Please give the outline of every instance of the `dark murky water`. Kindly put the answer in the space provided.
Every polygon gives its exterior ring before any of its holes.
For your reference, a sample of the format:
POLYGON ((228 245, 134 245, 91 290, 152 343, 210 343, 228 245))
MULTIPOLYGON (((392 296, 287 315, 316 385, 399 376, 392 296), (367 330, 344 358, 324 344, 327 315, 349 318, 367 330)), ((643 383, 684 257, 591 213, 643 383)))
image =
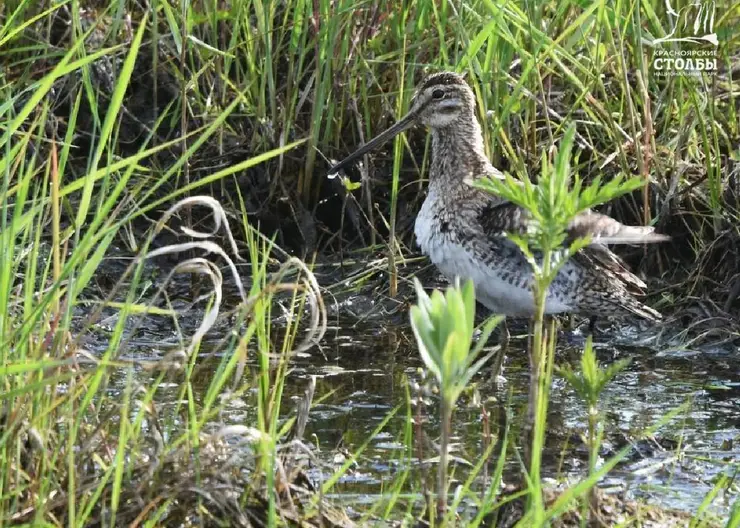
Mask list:
MULTIPOLYGON (((604 392, 600 407, 606 421, 602 455, 606 459, 627 444, 634 444, 630 456, 601 484, 629 496, 647 497, 654 504, 695 512, 722 473, 733 478, 740 468, 740 351, 729 346, 701 350, 663 349, 630 344, 653 341, 652 336, 627 328, 597 340, 596 349, 601 364, 629 356, 631 363, 604 392), (648 439, 642 433, 683 404, 687 408, 648 439)), ((354 452, 369 439, 371 444, 335 489, 335 497, 360 509, 396 477, 401 459, 406 455, 402 439, 407 420, 407 379, 418 380, 420 363, 411 329, 397 316, 394 325, 387 326, 376 320, 358 323, 334 318, 318 350, 295 359, 284 397, 284 410, 289 413, 302 396, 312 376, 317 378, 315 401, 333 391, 331 396, 313 407, 305 438, 318 446, 324 466, 313 470, 311 478, 323 480, 343 461, 342 453, 354 452), (402 407, 381 433, 371 437, 377 426, 397 404, 402 407)), ((556 479, 575 479, 586 474, 586 449, 579 437, 586 431, 586 411, 582 402, 560 377, 555 378, 550 408, 546 476, 556 479)), ((515 421, 525 413, 528 371, 524 340, 513 341, 505 365, 506 384, 502 392, 496 392, 487 368, 476 378, 476 388, 488 412, 494 416, 498 410, 493 395, 504 401, 511 390, 511 407, 515 421)), ((454 428, 460 447, 454 454, 475 463, 484 451, 480 404, 472 405, 471 393, 463 396, 454 417, 454 428)), ((177 343, 169 320, 152 318, 132 338, 128 353, 132 356, 158 358, 166 352, 165 342, 177 343)), ((247 398, 228 407, 220 418, 227 424, 254 425, 254 401, 247 398)), ((204 391, 221 357, 203 354, 195 387, 204 391)), ((435 441, 437 436, 436 405, 426 408, 425 434, 435 441)), ((565 344, 558 353, 556 364, 578 362, 579 348, 565 344)), ((715 499, 714 511, 726 513, 735 495, 715 499)), ((180 321, 184 328, 198 326, 196 317, 180 321)), ((424 458, 435 456, 431 447, 425 448, 424 458)), ((208 334, 219 336, 219 328, 208 334)), ((223 332, 229 324, 219 324, 223 332)))

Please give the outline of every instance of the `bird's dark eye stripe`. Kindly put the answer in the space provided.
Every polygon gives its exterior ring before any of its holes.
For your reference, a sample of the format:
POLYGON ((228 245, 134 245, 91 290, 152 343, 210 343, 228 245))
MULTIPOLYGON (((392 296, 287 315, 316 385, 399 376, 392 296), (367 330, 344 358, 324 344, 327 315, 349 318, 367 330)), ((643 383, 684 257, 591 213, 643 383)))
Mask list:
POLYGON ((435 89, 432 93, 432 97, 435 99, 441 99, 444 97, 445 93, 443 90, 439 89, 435 89))

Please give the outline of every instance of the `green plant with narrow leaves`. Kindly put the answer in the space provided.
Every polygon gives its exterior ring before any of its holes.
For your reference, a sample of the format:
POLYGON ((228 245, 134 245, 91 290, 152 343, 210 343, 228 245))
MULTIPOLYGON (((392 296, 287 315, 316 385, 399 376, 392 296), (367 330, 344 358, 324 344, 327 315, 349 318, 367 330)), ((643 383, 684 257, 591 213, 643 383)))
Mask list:
POLYGON ((537 185, 525 177, 521 182, 507 174, 504 179, 484 178, 475 183, 478 187, 497 195, 525 209, 531 217, 527 231, 524 235, 512 234, 507 235, 521 250, 532 267, 534 276, 534 301, 535 309, 533 319, 534 334, 530 351, 530 386, 526 430, 532 430, 531 447, 526 461, 529 465, 528 479, 532 493, 531 503, 536 512, 535 519, 538 526, 545 520, 540 477, 542 451, 544 444, 547 410, 552 377, 556 332, 554 321, 549 325, 549 332, 544 332, 545 304, 548 288, 568 258, 590 243, 589 237, 579 238, 567 243, 567 228, 579 213, 639 188, 643 183, 640 179, 619 177, 604 183, 598 176, 588 185, 571 175, 571 156, 576 128, 571 126, 566 130, 553 162, 542 152, 541 169, 537 185))
MULTIPOLYGON (((629 365, 629 359, 621 359, 604 368, 600 367, 595 354, 591 336, 588 336, 580 364, 580 370, 576 371, 568 365, 556 367, 556 370, 585 402, 587 407, 588 426, 587 441, 589 455, 588 472, 589 476, 595 472, 598 458, 598 451, 601 441, 603 430, 601 426, 600 414, 598 406, 601 395, 608 384, 629 365)), ((591 493, 591 505, 595 507, 595 494, 591 493)))
POLYGON ((410 315, 413 331, 416 338, 421 356, 426 366, 434 375, 439 383, 441 399, 440 407, 441 423, 441 434, 437 489, 438 497, 437 508, 439 512, 445 512, 447 504, 446 496, 448 452, 452 412, 458 397, 485 362, 490 358, 491 353, 479 359, 480 353, 492 331, 502 318, 493 316, 484 326, 480 337, 474 348, 471 345, 475 329, 475 295, 472 281, 467 281, 461 288, 458 282, 447 289, 444 295, 436 289, 429 297, 416 278, 414 282, 418 299, 417 305, 411 307, 410 315))

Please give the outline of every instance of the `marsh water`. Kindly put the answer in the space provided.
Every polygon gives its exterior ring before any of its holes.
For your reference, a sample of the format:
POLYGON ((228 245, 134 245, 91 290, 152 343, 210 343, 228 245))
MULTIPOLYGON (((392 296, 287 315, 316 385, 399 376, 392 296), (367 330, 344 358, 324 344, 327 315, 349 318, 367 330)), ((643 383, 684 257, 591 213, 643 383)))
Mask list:
MULTIPOLYGON (((600 485, 625 497, 639 497, 661 506, 695 512, 722 474, 734 478, 740 464, 740 364, 737 343, 719 342, 688 346, 680 324, 670 322, 659 328, 604 325, 595 343, 599 361, 605 365, 619 358, 630 358, 630 364, 604 391, 600 407, 606 425, 600 455, 606 460, 624 446, 631 445, 630 454, 600 485), (670 421, 666 415, 677 410, 670 421)), ((433 475, 434 464, 425 465, 418 458, 433 459, 438 432, 436 399, 432 394, 423 408, 425 447, 408 454, 402 438, 410 415, 418 412, 407 400, 417 397, 409 382, 419 382, 421 365, 405 307, 396 301, 392 310, 378 309, 377 296, 359 291, 326 297, 330 324, 319 345, 293 359, 283 399, 283 414, 290 415, 311 381, 316 379, 316 390, 304 439, 316 448, 317 461, 306 470, 315 483, 326 479, 365 443, 369 443, 334 490, 333 498, 359 511, 385 490, 409 462, 421 474, 433 475), (382 431, 374 433, 381 422, 398 407, 382 431)), ((526 348, 526 327, 513 324, 513 337, 506 357, 503 384, 495 385, 490 368, 484 368, 460 401, 454 415, 455 457, 476 464, 485 450, 482 421, 487 420, 494 435, 498 433, 495 422, 507 408, 516 427, 525 411, 529 378, 526 348)), ((573 482, 586 474, 586 406, 557 374, 551 395, 545 475, 554 482, 573 482)), ((178 334, 170 318, 148 316, 127 338, 126 356, 158 361, 179 343, 178 334)), ((230 325, 225 317, 209 333, 201 349, 193 389, 204 392, 223 354, 216 346, 230 325)), ((254 425, 256 412, 254 392, 229 403, 218 419, 224 425, 254 425)), ((561 335, 555 364, 578 364, 582 341, 577 332, 561 335)), ((178 320, 184 335, 197 327, 201 313, 193 309, 178 320)), ((105 345, 104 319, 87 343, 92 348, 105 345)), ((174 300, 188 298, 189 279, 169 289, 174 300)), ((734 497, 719 497, 711 507, 721 515, 726 514, 734 497)), ((146 385, 153 374, 141 368, 138 381, 146 385)), ((460 480, 466 475, 467 465, 459 462, 455 473, 460 480)), ((163 401, 177 396, 164 390, 157 394, 163 401)), ((224 305, 236 306, 238 298, 231 294, 224 305)), ((283 317, 275 310, 274 324, 279 328, 283 317)), ((516 466, 509 465, 504 476, 516 474, 516 466)), ((248 363, 256 371, 256 360, 248 363)))

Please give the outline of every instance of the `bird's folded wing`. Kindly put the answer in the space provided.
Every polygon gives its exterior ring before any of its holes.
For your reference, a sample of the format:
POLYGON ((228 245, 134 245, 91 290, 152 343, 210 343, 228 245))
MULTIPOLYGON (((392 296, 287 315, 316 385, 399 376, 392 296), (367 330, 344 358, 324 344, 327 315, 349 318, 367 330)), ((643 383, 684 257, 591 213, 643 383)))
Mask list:
MULTIPOLYGON (((578 215, 568 226, 567 231, 569 241, 588 236, 592 237, 591 245, 626 244, 641 244, 665 241, 671 238, 665 235, 654 233, 654 228, 647 226, 627 226, 606 215, 591 211, 587 211, 578 215)), ((510 202, 499 199, 494 199, 487 202, 479 211, 478 220, 483 230, 491 236, 501 236, 506 233, 523 234, 527 231, 531 218, 530 214, 524 209, 510 202)))

